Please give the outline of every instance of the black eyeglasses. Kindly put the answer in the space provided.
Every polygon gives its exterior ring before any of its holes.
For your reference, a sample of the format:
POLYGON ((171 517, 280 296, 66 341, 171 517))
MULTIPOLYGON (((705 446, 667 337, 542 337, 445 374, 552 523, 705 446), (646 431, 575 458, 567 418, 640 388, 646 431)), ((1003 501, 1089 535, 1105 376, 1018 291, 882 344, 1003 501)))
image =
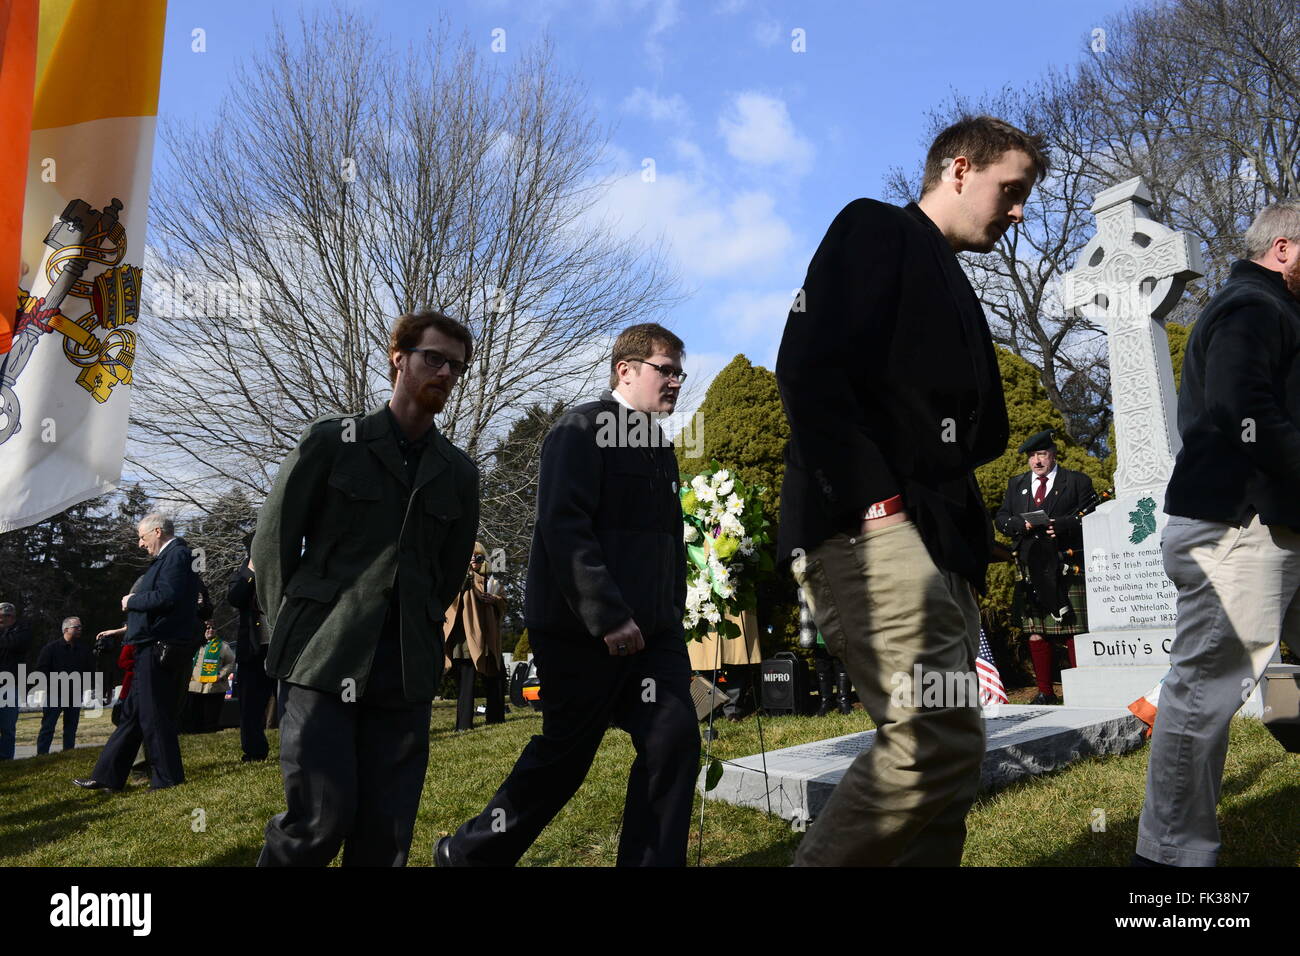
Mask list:
POLYGON ((684 383, 687 377, 687 373, 670 365, 660 365, 641 359, 629 359, 629 361, 636 361, 650 366, 658 371, 663 378, 670 379, 674 379, 680 383, 684 383))
POLYGON ((445 365, 449 366, 452 377, 460 378, 466 375, 469 366, 464 362, 448 358, 438 351, 431 348, 408 348, 403 350, 408 353, 417 353, 421 354, 427 367, 436 371, 441 369, 445 365))

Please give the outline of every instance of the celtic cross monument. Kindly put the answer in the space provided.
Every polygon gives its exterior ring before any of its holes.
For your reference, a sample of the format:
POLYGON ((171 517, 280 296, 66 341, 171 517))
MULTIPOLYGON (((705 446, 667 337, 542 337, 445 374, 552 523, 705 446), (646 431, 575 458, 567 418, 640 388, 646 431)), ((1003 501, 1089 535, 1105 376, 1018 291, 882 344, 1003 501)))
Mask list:
POLYGON ((1176 425, 1176 395, 1164 321, 1190 281, 1205 272, 1198 239, 1155 222, 1150 213, 1152 197, 1140 176, 1097 194, 1091 210, 1097 219, 1097 233, 1081 252, 1075 268, 1064 276, 1064 305, 1071 314, 1081 314, 1105 326, 1108 343, 1117 456, 1115 498, 1084 519, 1089 631, 1075 638, 1078 667, 1062 673, 1067 706, 1124 706, 1151 688, 1168 669, 1168 648, 1174 633, 1176 590, 1165 575, 1158 541, 1166 519, 1163 510, 1165 488, 1181 445, 1176 425))

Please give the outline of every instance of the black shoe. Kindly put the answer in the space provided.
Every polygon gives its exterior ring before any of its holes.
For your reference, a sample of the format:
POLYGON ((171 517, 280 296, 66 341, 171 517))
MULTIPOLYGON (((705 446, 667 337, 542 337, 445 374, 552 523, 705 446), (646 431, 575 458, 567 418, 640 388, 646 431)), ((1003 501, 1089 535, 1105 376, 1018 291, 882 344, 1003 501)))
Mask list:
POLYGON ((454 867, 458 865, 453 860, 450 853, 451 839, 450 835, 439 838, 435 845, 434 858, 434 867, 454 867))
POLYGON ((820 717, 828 716, 835 708, 834 702, 825 698, 819 706, 815 716, 820 717))
POLYGON ((1030 702, 1031 705, 1057 705, 1061 704, 1061 700, 1054 694, 1046 694, 1039 692, 1030 702))
POLYGON ((119 791, 123 788, 113 787, 92 778, 77 778, 72 781, 76 786, 90 790, 103 790, 113 792, 119 791))
POLYGON ((260 756, 257 756, 246 754, 241 755, 241 762, 262 762, 268 759, 268 755, 265 754, 260 756))
POLYGON ((845 716, 853 712, 853 705, 846 699, 841 699, 839 706, 839 712, 845 716))

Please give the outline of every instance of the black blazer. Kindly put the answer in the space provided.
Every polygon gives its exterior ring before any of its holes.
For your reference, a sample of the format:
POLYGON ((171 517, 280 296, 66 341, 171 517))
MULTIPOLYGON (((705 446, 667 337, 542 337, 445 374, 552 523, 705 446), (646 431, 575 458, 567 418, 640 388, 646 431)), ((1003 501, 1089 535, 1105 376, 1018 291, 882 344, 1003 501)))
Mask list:
POLYGON ((529 560, 524 618, 528 627, 569 636, 600 638, 632 617, 646 639, 682 640, 686 587, 686 559, 675 455, 656 424, 645 428, 645 415, 627 410, 606 391, 599 400, 577 406, 559 419, 545 438, 540 463, 536 519, 529 560))
POLYGON ((255 660, 261 643, 263 622, 257 599, 254 573, 249 568, 249 560, 247 557, 231 575, 228 582, 227 600, 230 605, 239 611, 239 621, 236 645, 236 660, 240 664, 255 660))
POLYGON ((914 202, 905 208, 858 198, 836 216, 810 264, 801 295, 788 315, 775 370, 792 435, 786 447, 778 552, 788 562, 796 549, 810 550, 837 532, 856 534, 863 508, 900 493, 937 566, 962 575, 983 591, 993 534, 972 469, 1003 454, 1010 432, 998 366, 983 310, 942 233, 914 202))
POLYGON ((49 676, 60 674, 79 673, 83 674, 92 673, 96 670, 94 658, 90 646, 79 642, 69 644, 61 637, 53 640, 46 644, 39 653, 35 670, 49 676))
POLYGON ((1177 416, 1182 444, 1165 494, 1166 513, 1211 521, 1244 524, 1257 512, 1264 525, 1283 525, 1300 532, 1300 302, 1290 294, 1280 274, 1243 259, 1233 265, 1229 279, 1203 310, 1187 342, 1177 416))
MULTIPOLYGON (((1066 469, 1058 465, 1056 477, 1041 509, 1054 521, 1059 550, 1074 548, 1078 553, 1077 565, 1084 567, 1082 525, 1082 519, 1073 516, 1090 501, 1095 491, 1091 478, 1082 473, 1066 469)), ((999 531, 1015 539, 1026 534, 1022 514, 1039 509, 1033 503, 1033 476, 1028 470, 1010 478, 1004 501, 995 518, 995 524, 999 531)))
POLYGON ((150 564, 127 603, 127 633, 124 643, 137 644, 152 642, 185 644, 196 641, 198 634, 200 581, 192 566, 192 554, 184 539, 176 536, 150 564))

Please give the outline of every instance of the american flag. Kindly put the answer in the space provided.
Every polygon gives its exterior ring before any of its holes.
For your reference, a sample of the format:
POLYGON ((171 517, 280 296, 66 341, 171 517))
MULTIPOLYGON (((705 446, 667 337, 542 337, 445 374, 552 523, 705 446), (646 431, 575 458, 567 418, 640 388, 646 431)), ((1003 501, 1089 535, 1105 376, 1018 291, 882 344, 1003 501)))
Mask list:
POLYGON ((994 703, 1007 703, 1008 699, 993 658, 985 632, 980 628, 979 653, 976 661, 979 683, 980 706, 987 706, 994 703))

